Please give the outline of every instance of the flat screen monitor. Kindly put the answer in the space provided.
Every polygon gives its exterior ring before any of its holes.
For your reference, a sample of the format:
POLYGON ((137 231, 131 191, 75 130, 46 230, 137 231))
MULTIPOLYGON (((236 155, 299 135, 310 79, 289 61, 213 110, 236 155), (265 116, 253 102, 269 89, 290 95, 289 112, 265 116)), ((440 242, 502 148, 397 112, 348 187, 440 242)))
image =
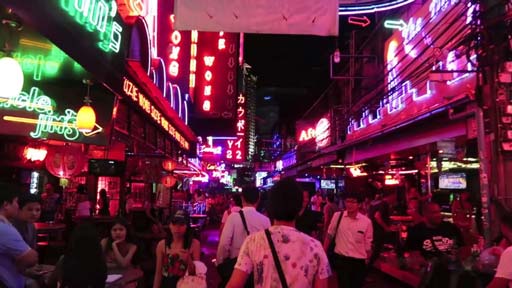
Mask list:
POLYGON ((466 189, 467 187, 467 182, 465 173, 441 173, 439 176, 439 189, 466 189))
POLYGON ((321 182, 321 188, 324 189, 335 189, 335 180, 330 180, 322 179, 321 182))

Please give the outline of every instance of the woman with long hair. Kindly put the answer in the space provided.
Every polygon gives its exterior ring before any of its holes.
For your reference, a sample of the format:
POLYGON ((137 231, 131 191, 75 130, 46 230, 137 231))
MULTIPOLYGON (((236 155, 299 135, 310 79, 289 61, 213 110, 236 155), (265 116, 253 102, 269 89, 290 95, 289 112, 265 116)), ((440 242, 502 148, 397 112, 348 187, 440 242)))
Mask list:
POLYGON ((47 285, 54 288, 59 283, 61 288, 101 288, 105 287, 105 282, 107 278, 107 268, 106 264, 99 241, 99 237, 95 228, 91 223, 85 223, 76 227, 73 232, 67 252, 59 259, 55 270, 49 278, 47 285))
POLYGON ((176 287, 178 280, 185 275, 188 270, 189 275, 195 275, 195 267, 192 261, 198 261, 200 257, 200 244, 198 240, 193 238, 193 233, 191 228, 188 214, 182 210, 178 210, 171 218, 169 225, 170 233, 166 239, 159 242, 156 249, 156 267, 153 288, 166 287, 164 288, 176 287))
POLYGON ((129 268, 132 264, 133 258, 137 250, 137 246, 134 242, 129 224, 124 218, 116 218, 112 224, 109 236, 101 240, 101 245, 106 261, 108 269, 122 269, 129 268))
POLYGON ((105 189, 101 189, 99 192, 100 195, 99 200, 99 209, 98 214, 102 216, 110 216, 110 212, 109 209, 110 203, 109 199, 107 195, 107 191, 105 189))

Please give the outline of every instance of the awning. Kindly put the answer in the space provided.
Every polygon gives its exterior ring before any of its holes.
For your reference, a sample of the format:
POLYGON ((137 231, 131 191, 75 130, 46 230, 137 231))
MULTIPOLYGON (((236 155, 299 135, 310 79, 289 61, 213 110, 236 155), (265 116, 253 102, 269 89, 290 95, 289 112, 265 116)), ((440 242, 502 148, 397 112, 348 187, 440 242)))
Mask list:
POLYGON ((395 132, 379 138, 375 138, 371 140, 346 148, 344 162, 349 163, 356 162, 375 157, 388 154, 394 152, 416 147, 427 144, 436 142, 440 140, 452 138, 466 134, 466 121, 449 122, 445 121, 442 125, 433 125, 429 123, 418 127, 395 132))

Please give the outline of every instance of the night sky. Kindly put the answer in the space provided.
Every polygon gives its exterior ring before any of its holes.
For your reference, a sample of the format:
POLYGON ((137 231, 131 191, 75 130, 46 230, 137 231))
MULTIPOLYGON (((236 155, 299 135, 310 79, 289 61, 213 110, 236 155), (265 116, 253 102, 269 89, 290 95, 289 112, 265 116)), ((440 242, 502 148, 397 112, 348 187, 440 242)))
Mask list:
POLYGON ((253 72, 258 78, 259 98, 270 96, 280 105, 280 118, 286 121, 294 121, 304 113, 315 101, 327 87, 330 82, 329 75, 329 56, 335 49, 336 37, 326 37, 293 35, 245 34, 245 61, 253 67, 253 72))

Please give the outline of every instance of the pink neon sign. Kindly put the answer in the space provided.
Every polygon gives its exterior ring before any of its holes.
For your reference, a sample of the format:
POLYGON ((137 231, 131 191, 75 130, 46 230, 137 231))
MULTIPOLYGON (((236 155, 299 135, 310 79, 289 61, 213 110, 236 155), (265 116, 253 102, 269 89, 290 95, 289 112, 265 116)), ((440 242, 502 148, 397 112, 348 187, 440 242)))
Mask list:
POLYGON ((385 57, 386 65, 386 76, 385 80, 387 95, 380 100, 378 107, 366 108, 361 111, 360 117, 352 118, 347 129, 347 141, 376 132, 384 127, 390 127, 428 112, 442 107, 471 93, 465 85, 460 85, 474 77, 472 61, 476 60, 474 56, 467 59, 465 53, 458 52, 456 47, 442 45, 458 43, 468 33, 472 15, 468 12, 477 8, 459 0, 446 1, 442 0, 430 0, 411 17, 404 22, 403 28, 395 32, 386 43, 385 57), (454 18, 459 20, 453 25, 453 30, 441 33, 439 28, 447 25, 447 21, 454 18), (443 70, 440 76, 435 77, 437 70, 443 70), (446 70, 454 70, 454 73, 446 73, 446 70), (456 17, 461 14, 467 17, 456 17), (464 32, 459 33, 462 27, 464 32))

